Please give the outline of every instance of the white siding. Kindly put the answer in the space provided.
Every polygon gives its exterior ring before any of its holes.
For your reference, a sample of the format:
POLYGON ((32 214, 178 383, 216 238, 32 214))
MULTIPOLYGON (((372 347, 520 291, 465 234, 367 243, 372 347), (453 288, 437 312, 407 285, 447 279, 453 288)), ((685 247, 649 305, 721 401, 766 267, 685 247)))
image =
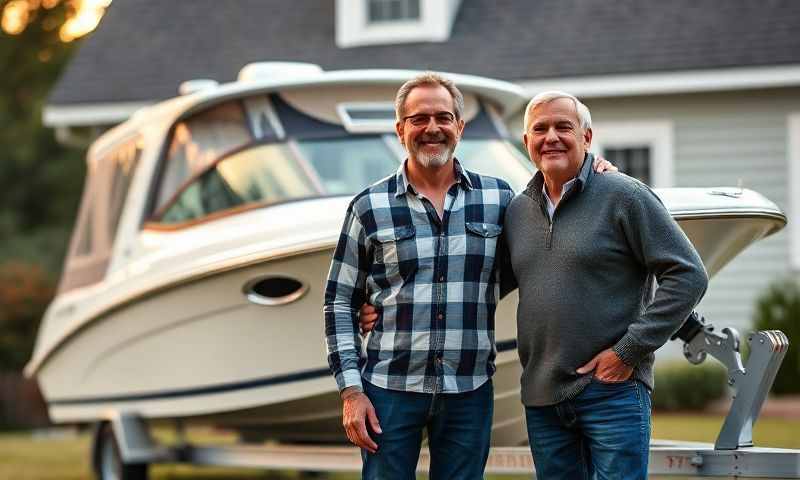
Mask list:
MULTIPOLYGON (((789 163, 788 185, 790 195, 788 212, 793 220, 800 220, 800 110, 790 114, 787 119, 789 135, 787 148, 789 163)), ((800 273, 800 221, 790 221, 789 225, 790 235, 790 261, 792 270, 796 273, 800 273)))

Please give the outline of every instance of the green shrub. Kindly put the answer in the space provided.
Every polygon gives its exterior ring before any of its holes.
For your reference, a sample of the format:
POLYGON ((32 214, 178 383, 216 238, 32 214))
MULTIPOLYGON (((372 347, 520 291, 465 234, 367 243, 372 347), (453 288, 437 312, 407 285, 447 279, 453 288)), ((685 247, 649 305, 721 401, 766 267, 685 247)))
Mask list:
POLYGON ((757 330, 780 330, 789 337, 790 345, 773 385, 772 392, 777 394, 800 393, 800 349, 797 344, 800 340, 800 282, 791 280, 783 280, 773 284, 757 299, 754 314, 754 325, 757 330))
POLYGON ((657 410, 668 411, 702 410, 712 402, 721 398, 726 394, 727 376, 727 370, 720 364, 710 358, 699 365, 692 365, 685 361, 677 361, 668 363, 655 369, 655 390, 653 396, 653 408, 657 410))

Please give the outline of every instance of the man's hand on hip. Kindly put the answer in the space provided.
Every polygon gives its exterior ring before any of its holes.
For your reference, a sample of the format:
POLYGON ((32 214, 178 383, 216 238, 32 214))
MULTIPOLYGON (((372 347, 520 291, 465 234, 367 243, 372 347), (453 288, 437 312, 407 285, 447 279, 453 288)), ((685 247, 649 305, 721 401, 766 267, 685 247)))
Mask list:
POLYGON ((378 318, 378 312, 375 306, 368 303, 364 303, 359 310, 359 326, 361 334, 364 335, 370 332, 374 327, 378 318))
POLYGON ((622 362, 613 350, 610 348, 602 351, 586 364, 576 370, 578 374, 585 374, 594 371, 594 377, 601 381, 608 382, 621 382, 629 379, 633 372, 633 368, 622 362))
POLYGON ((362 392, 356 389, 350 388, 345 388, 341 394, 343 401, 343 423, 348 439, 354 444, 374 454, 377 450, 378 446, 369 435, 366 422, 368 421, 373 432, 380 434, 381 430, 374 407, 368 397, 362 392))

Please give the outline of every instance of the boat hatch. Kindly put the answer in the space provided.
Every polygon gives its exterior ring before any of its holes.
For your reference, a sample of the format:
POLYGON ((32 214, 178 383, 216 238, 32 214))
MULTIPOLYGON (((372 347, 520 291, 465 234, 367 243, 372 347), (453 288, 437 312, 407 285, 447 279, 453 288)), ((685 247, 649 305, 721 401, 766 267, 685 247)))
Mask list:
POLYGON ((394 131, 396 120, 395 109, 393 103, 379 103, 342 103, 338 105, 337 110, 344 126, 347 131, 353 133, 369 133, 392 132, 394 131))

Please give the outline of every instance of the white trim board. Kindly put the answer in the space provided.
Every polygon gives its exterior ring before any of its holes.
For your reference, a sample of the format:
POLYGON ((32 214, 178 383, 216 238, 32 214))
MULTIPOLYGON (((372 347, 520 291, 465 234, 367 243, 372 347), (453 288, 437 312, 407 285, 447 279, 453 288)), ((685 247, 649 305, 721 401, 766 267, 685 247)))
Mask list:
POLYGON ((788 176, 788 191, 789 195, 788 216, 790 267, 794 272, 800 272, 800 112, 796 112, 788 115, 787 122, 787 132, 788 144, 787 148, 789 173, 788 176))
POLYGON ((582 98, 593 98, 658 94, 690 93, 761 88, 800 86, 800 65, 784 66, 750 67, 700 70, 687 70, 670 72, 569 77, 561 77, 539 80, 521 81, 517 83, 531 96, 549 90, 562 90, 582 98))
POLYGON ((108 125, 120 123, 128 119, 138 110, 156 102, 121 102, 117 103, 93 104, 77 104, 73 106, 49 105, 43 109, 43 124, 48 127, 71 126, 87 126, 108 125))
POLYGON ((601 153, 604 147, 629 147, 645 145, 651 148, 650 170, 652 177, 652 187, 657 188, 674 187, 674 153, 673 126, 671 121, 663 120, 635 120, 622 122, 595 122, 592 127, 593 135, 591 151, 601 153))

